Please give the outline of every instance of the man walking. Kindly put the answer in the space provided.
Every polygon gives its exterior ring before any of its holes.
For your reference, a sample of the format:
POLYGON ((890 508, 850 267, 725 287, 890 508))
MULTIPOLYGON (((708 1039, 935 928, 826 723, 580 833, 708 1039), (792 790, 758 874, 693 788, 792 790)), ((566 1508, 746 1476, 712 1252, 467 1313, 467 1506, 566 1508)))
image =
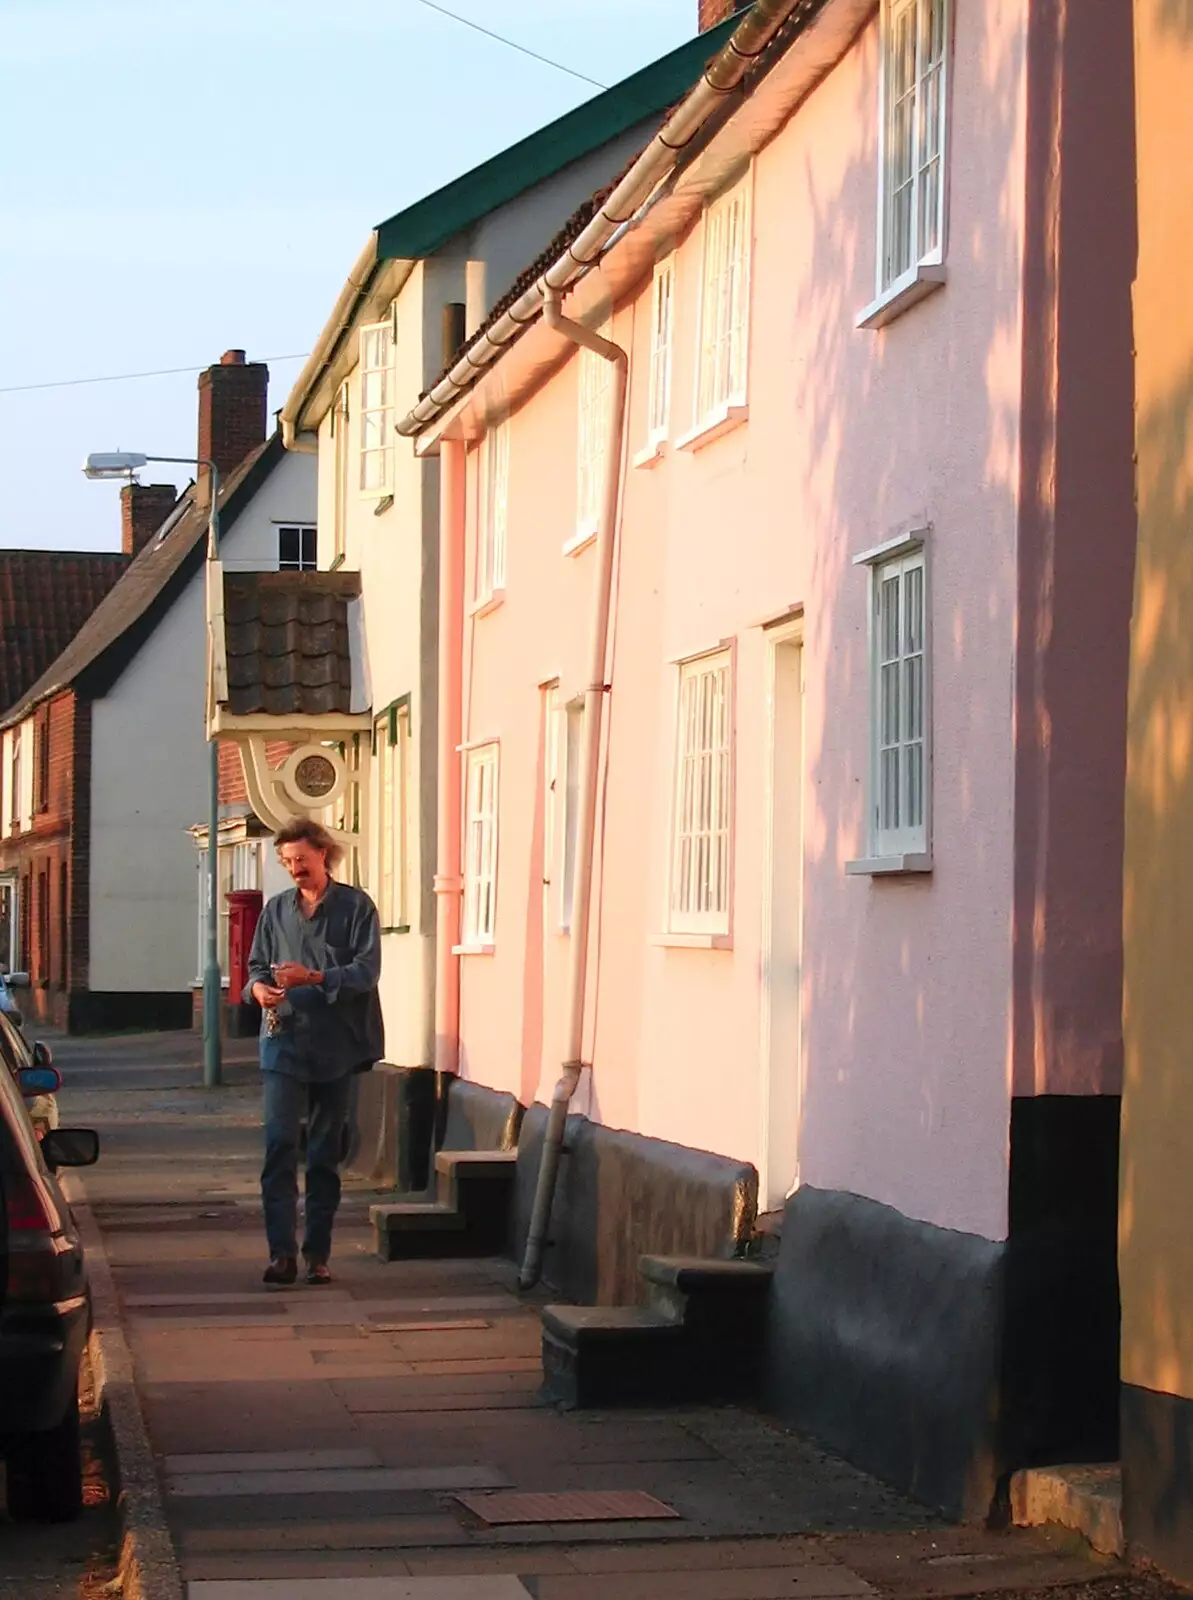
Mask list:
POLYGON ((368 1068, 384 1054, 382 1021, 377 989, 380 970, 379 920, 369 895, 331 877, 341 852, 328 831, 311 820, 297 819, 275 835, 278 855, 296 886, 273 897, 264 908, 254 936, 245 995, 263 1007, 260 1058, 264 1087, 265 1159, 260 1182, 270 1259, 264 1283, 284 1287, 295 1283, 298 1270, 297 1218, 299 1141, 302 1118, 307 1115, 306 1220, 302 1251, 309 1285, 329 1284, 332 1229, 341 1194, 339 1169, 350 1105, 353 1074, 368 1068))

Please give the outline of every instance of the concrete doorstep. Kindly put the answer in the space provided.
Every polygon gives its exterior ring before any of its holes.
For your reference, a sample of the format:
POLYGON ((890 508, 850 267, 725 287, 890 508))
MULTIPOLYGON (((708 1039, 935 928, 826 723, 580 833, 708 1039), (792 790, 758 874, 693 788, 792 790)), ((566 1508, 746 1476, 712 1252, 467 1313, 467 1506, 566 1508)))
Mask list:
POLYGON ((1036 1527, 1053 1524, 1081 1533, 1097 1553, 1120 1558, 1126 1552, 1122 1524, 1122 1490, 1120 1466, 1116 1463, 1104 1465, 1066 1465, 1024 1470, 1014 1474, 1011 1483, 1012 1516, 1016 1527, 1036 1527))

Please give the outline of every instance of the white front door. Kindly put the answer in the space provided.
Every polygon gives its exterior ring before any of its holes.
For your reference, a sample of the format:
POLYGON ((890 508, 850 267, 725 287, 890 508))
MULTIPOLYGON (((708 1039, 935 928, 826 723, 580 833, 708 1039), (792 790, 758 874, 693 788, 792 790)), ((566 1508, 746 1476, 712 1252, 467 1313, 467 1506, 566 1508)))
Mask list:
POLYGON ((763 924, 761 1020, 762 1119, 760 1177, 760 1209, 779 1210, 798 1183, 801 1106, 803 811, 803 709, 802 626, 801 622, 773 632, 769 640, 768 681, 768 740, 765 830, 766 843, 763 924))

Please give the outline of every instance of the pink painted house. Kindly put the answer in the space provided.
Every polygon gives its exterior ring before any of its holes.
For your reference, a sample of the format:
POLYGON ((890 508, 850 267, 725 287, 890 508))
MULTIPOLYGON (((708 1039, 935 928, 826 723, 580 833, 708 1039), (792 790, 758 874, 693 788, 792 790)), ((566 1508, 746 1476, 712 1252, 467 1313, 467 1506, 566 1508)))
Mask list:
POLYGON ((443 472, 440 741, 448 758, 440 824, 439 1052, 465 1079, 545 1106, 568 1063, 582 1062, 571 1113, 658 1150, 662 1209, 672 1145, 757 1171, 758 1208, 780 1236, 766 1356, 767 1392, 779 1412, 893 1481, 951 1510, 987 1511, 1016 1465, 1114 1454, 1117 1339, 1114 1225, 1119 1095, 1123 724, 1134 539, 1130 293, 1133 248, 1131 0, 1067 8, 1055 0, 826 0, 810 5, 763 0, 635 167, 535 263, 455 365, 399 426, 443 472), (591 885, 586 875, 584 780, 593 784, 591 885))

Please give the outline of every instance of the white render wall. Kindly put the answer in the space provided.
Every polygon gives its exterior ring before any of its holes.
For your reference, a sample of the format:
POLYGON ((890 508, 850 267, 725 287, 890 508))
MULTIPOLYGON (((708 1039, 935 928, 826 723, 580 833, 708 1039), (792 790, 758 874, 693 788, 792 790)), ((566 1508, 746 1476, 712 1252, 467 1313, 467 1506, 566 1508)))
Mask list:
MULTIPOLYGON (((206 658, 204 574, 199 570, 108 693, 93 703, 90 988, 96 992, 184 992, 196 978, 196 853, 187 829, 208 819, 208 756, 204 714, 206 658)), ((222 554, 230 568, 277 568, 277 523, 315 521, 315 463, 312 456, 284 454, 226 536, 222 554)))
MULTIPOLYGON (((406 930, 383 935, 380 994, 386 1021, 386 1059, 397 1066, 422 1066, 432 1061, 434 908, 429 889, 435 862, 435 701, 438 527, 437 464, 417 460, 407 442, 395 439, 393 504, 377 516, 380 496, 358 491, 360 382, 358 368, 349 375, 349 435, 344 568, 361 571, 365 644, 374 716, 408 695, 410 723, 407 823, 403 852, 406 864, 406 930)), ((397 397, 421 390, 429 354, 423 330, 430 316, 437 322, 442 301, 463 297, 463 268, 449 291, 428 306, 426 264, 418 263, 398 296, 397 397)), ((334 554, 335 448, 329 412, 319 427, 320 566, 329 566, 334 554)), ((376 893, 379 845, 378 829, 370 827, 362 856, 362 878, 366 888, 376 893)))

